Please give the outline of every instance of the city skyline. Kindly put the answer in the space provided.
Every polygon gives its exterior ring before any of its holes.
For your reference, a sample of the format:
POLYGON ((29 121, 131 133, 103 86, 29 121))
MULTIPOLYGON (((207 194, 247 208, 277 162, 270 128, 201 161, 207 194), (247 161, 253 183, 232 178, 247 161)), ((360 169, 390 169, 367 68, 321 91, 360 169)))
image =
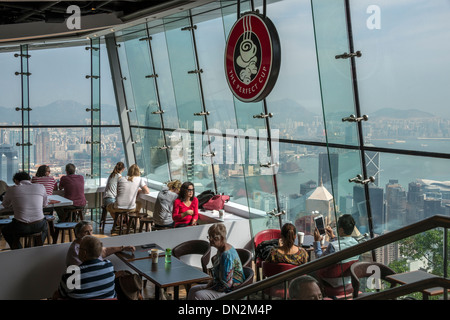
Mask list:
MULTIPOLYGON (((446 106, 449 97, 446 56, 449 41, 431 41, 435 39, 450 39, 448 28, 443 28, 449 21, 448 1, 431 1, 417 0, 406 1, 366 0, 351 5, 355 48, 362 51, 362 57, 356 60, 361 113, 369 115, 369 120, 362 123, 364 145, 385 148, 388 152, 381 153, 377 184, 384 189, 387 181, 397 179, 402 187, 417 179, 448 181, 446 159, 442 157, 407 155, 392 150, 448 153, 450 149, 450 112, 446 106), (366 24, 371 14, 367 8, 376 5, 380 10, 380 29, 369 29, 366 24), (418 64, 432 46, 437 50, 433 58, 418 64), (427 22, 427 28, 421 28, 420 19, 427 22)), ((341 143, 350 147, 338 150, 342 153, 339 172, 343 176, 337 186, 337 197, 346 196, 350 188, 343 184, 360 172, 358 155, 351 147, 359 145, 355 124, 342 122, 342 118, 354 112, 354 103, 345 99, 352 91, 347 63, 335 58, 338 49, 348 48, 347 34, 341 27, 343 12, 330 10, 321 16, 322 2, 313 0, 314 12, 309 1, 276 1, 267 6, 279 33, 282 46, 282 61, 279 80, 267 100, 267 108, 274 116, 268 120, 270 128, 279 130, 287 155, 298 159, 292 163, 304 171, 290 177, 300 177, 293 189, 310 180, 318 165, 309 163, 307 159, 326 149, 326 142, 341 143), (333 86, 322 88, 327 79, 318 77, 323 66, 337 78, 333 86), (328 94, 340 104, 324 104, 328 94), (331 48, 321 46, 322 37, 329 41, 331 48), (312 141, 324 144, 319 148, 309 145, 312 141), (334 39, 335 31, 346 36, 334 39), (321 28, 332 32, 320 33, 321 28)), ((200 103, 212 110, 208 122, 209 128, 225 128, 236 126, 243 129, 265 127, 265 122, 254 118, 263 110, 262 104, 237 104, 224 84, 222 55, 227 28, 232 25, 228 16, 223 18, 217 9, 217 18, 197 22, 195 49, 189 41, 189 34, 168 26, 164 33, 154 34, 153 49, 154 56, 150 57, 147 43, 139 40, 141 32, 125 37, 119 51, 127 98, 133 134, 147 138, 135 146, 136 160, 148 167, 147 171, 161 169, 164 173, 157 177, 164 180, 169 175, 166 165, 153 149, 160 140, 162 133, 145 120, 150 104, 157 109, 153 79, 143 78, 154 62, 157 71, 162 110, 172 110, 162 115, 165 124, 171 123, 169 130, 191 125, 192 112, 198 112, 200 103), (197 96, 199 89, 196 81, 187 81, 185 69, 193 61, 194 48, 198 54, 198 61, 202 69, 204 101, 197 96), (132 80, 136 85, 129 90, 132 80)), ((29 66, 31 74, 29 81, 30 120, 32 136, 32 163, 50 160, 60 167, 67 161, 79 161, 86 175, 90 173, 89 147, 85 144, 90 138, 90 114, 84 110, 90 107, 90 81, 85 77, 90 71, 90 52, 83 46, 30 50, 29 66), (55 131, 49 139, 49 159, 42 156, 37 138, 44 128, 55 131), (81 125, 86 127, 64 129, 77 136, 69 139, 62 131, 50 129, 55 125, 81 125), (57 101, 67 105, 56 107, 57 101)), ((20 59, 14 58, 13 52, 1 52, 0 57, 0 85, 1 129, 16 135, 9 143, 14 146, 21 139, 20 130, 11 126, 22 126, 21 113, 14 110, 21 105, 21 78, 14 75, 20 66, 20 59)), ((101 95, 103 124, 119 124, 106 47, 101 44, 101 95)), ((113 161, 123 156, 123 146, 114 145, 122 140, 118 126, 110 138, 102 137, 102 162, 113 161), (117 154, 108 154, 112 149, 117 154)), ((211 169, 200 170, 191 176, 199 182, 212 180, 211 169)), ((261 189, 273 191, 273 181, 256 184, 261 189)), ((257 167, 244 167, 241 173, 257 175, 257 167)), ((279 193, 289 197, 289 188, 279 183, 279 193)), ((220 178, 227 178, 228 170, 240 170, 220 167, 220 178)), ((291 166, 284 166, 280 173, 291 170, 291 166)), ((332 4, 331 8, 342 10, 341 5, 332 4)))

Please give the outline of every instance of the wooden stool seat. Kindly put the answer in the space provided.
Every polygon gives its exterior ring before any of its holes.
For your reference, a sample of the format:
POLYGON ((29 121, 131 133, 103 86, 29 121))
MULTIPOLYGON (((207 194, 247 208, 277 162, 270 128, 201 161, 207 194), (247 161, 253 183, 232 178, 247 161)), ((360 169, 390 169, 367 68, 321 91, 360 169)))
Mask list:
POLYGON ((0 226, 2 226, 10 223, 11 221, 12 223, 12 219, 8 218, 4 219, 0 219, 0 226))
POLYGON ((63 223, 58 223, 54 225, 55 231, 55 235, 53 238, 53 244, 56 244, 59 236, 60 231, 61 233, 61 243, 65 243, 65 231, 68 231, 69 238, 71 242, 73 241, 72 230, 74 234, 75 233, 74 229, 77 224, 76 222, 61 222, 63 223))
POLYGON ((130 231, 133 224, 134 224, 134 233, 137 233, 137 227, 139 220, 143 219, 145 216, 144 214, 140 213, 132 212, 134 213, 129 213, 128 216, 127 235, 130 231))
POLYGON ((28 248, 34 246, 43 246, 42 236, 42 232, 37 232, 39 233, 27 234, 19 235, 19 240, 20 242, 23 237, 24 244, 23 247, 28 248))
POLYGON ((152 230, 154 227, 153 222, 153 218, 149 217, 144 217, 140 219, 140 223, 139 232, 142 232, 143 230, 144 224, 146 232, 152 231, 152 230))
POLYGON ((113 232, 117 226, 119 229, 118 231, 119 235, 122 235, 123 231, 123 223, 125 219, 128 226, 128 215, 134 213, 134 211, 132 212, 122 211, 124 212, 115 212, 115 216, 112 230, 110 231, 113 232))

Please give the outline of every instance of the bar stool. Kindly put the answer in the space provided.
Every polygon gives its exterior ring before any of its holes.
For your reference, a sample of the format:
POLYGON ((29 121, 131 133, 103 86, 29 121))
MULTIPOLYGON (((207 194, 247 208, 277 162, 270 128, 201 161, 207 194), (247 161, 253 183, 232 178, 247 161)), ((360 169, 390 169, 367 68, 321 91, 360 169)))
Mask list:
POLYGON ((133 224, 134 224, 134 233, 137 233, 137 228, 138 222, 144 218, 146 214, 134 212, 130 212, 129 214, 128 212, 128 222, 127 229, 126 233, 129 234, 130 231, 133 224))
POLYGON ((84 220, 84 208, 75 208, 71 209, 64 209, 64 211, 66 215, 66 222, 76 222, 84 220))
POLYGON ((19 240, 20 242, 23 237, 23 247, 28 248, 34 246, 43 246, 42 236, 42 232, 38 232, 38 233, 19 235, 19 240))
POLYGON ((103 205, 102 208, 102 215, 100 221, 100 229, 102 234, 104 234, 104 229, 106 224, 114 224, 114 219, 107 219, 108 212, 106 208, 106 205, 103 205), (111 222, 106 222, 109 220, 111 222))
POLYGON ((1 232, 2 228, 6 225, 12 222, 12 219, 8 218, 4 219, 0 219, 0 236, 2 235, 1 232))
POLYGON ((56 219, 55 216, 51 215, 44 215, 45 218, 48 224, 48 234, 47 238, 48 244, 51 244, 50 239, 51 236, 52 240, 55 236, 55 231, 54 220, 56 219))
POLYGON ((70 242, 74 241, 73 240, 72 231, 75 236, 75 230, 74 232, 75 226, 78 224, 75 222, 61 222, 63 223, 58 223, 54 225, 55 231, 55 235, 53 238, 53 244, 56 244, 58 240, 59 234, 61 231, 61 243, 65 243, 65 231, 67 231, 69 236, 70 242))
POLYGON ((140 221, 139 232, 143 232, 143 227, 145 226, 146 233, 147 232, 152 231, 152 230, 154 227, 153 222, 153 218, 149 217, 144 217, 140 219, 140 221))
POLYGON ((129 212, 125 211, 123 212, 115 212, 115 216, 113 226, 111 232, 113 232, 116 227, 119 227, 119 232, 118 230, 119 235, 122 235, 123 229, 123 222, 125 218, 127 225, 128 223, 128 216, 130 213, 134 213, 134 210, 133 212, 129 212))

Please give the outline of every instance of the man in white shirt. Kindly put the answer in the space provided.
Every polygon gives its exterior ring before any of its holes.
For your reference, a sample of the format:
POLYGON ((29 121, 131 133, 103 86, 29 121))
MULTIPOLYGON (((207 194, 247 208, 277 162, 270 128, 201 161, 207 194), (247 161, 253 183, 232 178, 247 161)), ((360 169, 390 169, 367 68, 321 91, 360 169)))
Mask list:
POLYGON ((3 227, 2 234, 9 245, 11 249, 18 249, 22 248, 20 241, 20 236, 42 232, 42 243, 46 239, 48 231, 48 225, 43 213, 43 209, 48 203, 47 194, 45 188, 42 184, 32 184, 30 175, 26 172, 18 172, 14 175, 13 180, 16 185, 8 189, 3 199, 2 205, 6 208, 11 208, 14 212, 14 217, 11 222, 3 227))

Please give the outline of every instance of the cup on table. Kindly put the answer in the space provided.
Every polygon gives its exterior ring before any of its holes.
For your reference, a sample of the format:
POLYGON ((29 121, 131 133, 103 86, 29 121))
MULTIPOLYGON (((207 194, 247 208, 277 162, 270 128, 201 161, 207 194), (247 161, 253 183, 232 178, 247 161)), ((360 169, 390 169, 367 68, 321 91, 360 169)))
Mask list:
POLYGON ((298 245, 301 246, 303 244, 304 240, 304 236, 305 236, 304 232, 298 232, 298 245))
POLYGON ((224 218, 224 211, 225 210, 221 209, 219 211, 219 218, 222 219, 224 218))
POLYGON ((155 249, 151 249, 151 253, 152 263, 157 264, 158 262, 158 258, 159 250, 154 248, 155 249))

